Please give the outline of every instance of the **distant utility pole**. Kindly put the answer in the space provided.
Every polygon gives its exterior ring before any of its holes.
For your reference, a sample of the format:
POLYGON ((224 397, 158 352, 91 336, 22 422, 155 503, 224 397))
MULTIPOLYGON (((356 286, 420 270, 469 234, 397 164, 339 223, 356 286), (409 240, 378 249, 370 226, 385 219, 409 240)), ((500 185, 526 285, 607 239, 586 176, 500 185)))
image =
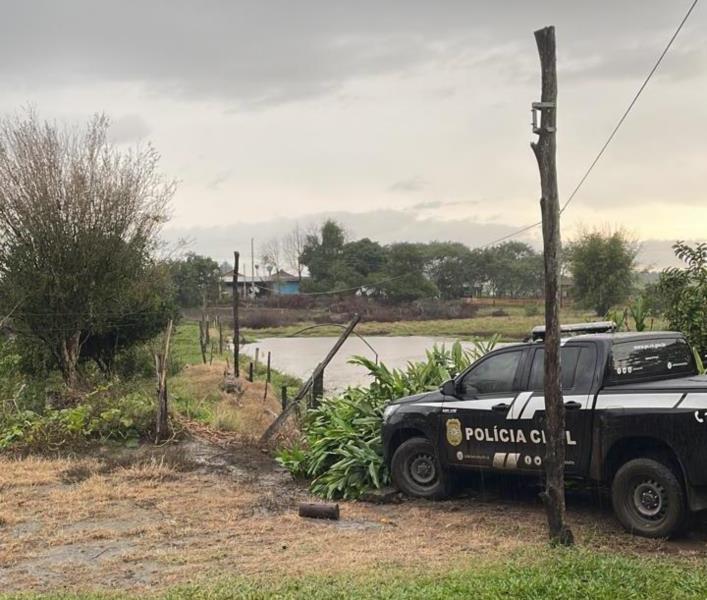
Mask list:
POLYGON ((234 256, 233 285, 233 324, 234 362, 234 374, 236 378, 240 376, 239 364, 240 342, 239 317, 238 312, 238 303, 239 299, 238 284, 239 254, 236 250, 234 256))
POLYGON ((255 271, 254 248, 254 238, 251 238, 251 291, 254 299, 255 295, 255 271))
POLYGON ((532 104, 533 132, 539 136, 537 142, 531 144, 539 166, 541 185, 541 207, 544 253, 545 293, 545 327, 544 377, 546 448, 545 462, 546 486, 541 496, 545 505, 551 542, 563 545, 573 545, 573 535, 566 523, 564 476, 565 448, 565 411, 560 378, 560 334, 559 313, 560 253, 561 249, 560 216, 556 167, 556 130, 557 94, 555 28, 551 26, 534 32, 540 58, 542 87, 541 102, 532 104), (536 117, 540 113, 540 124, 536 117))

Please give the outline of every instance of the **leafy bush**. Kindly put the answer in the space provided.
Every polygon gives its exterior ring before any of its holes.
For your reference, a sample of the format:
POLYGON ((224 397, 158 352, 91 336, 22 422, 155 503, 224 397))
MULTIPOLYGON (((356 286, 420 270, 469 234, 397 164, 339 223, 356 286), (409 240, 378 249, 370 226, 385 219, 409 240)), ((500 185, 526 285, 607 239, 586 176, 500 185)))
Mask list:
POLYGON ((628 307, 629 312, 634 322, 634 327, 636 331, 641 332, 646 330, 647 326, 647 320, 649 316, 648 304, 646 300, 643 296, 638 296, 628 307))
POLYGON ((489 340, 474 342, 473 349, 465 350, 458 341, 450 348, 436 346, 428 352, 425 361, 409 364, 404 370, 392 369, 363 357, 354 357, 351 362, 364 366, 374 379, 368 387, 351 387, 339 396, 326 399, 306 416, 303 425, 304 445, 279 451, 277 460, 295 476, 312 478, 311 491, 326 498, 356 498, 370 488, 378 488, 387 483, 389 476, 382 459, 381 430, 383 410, 389 402, 402 397, 436 389, 446 380, 463 370, 476 359, 491 350, 499 340, 497 336, 489 340))
POLYGON ((659 287, 667 302, 665 314, 671 328, 683 332, 704 361, 707 356, 707 243, 699 243, 693 248, 679 241, 673 247, 675 254, 686 264, 684 269, 672 268, 664 270, 660 275, 659 287))
POLYGON ((58 408, 47 405, 45 390, 40 390, 36 384, 22 384, 9 400, 3 395, 3 409, 0 415, 0 450, 25 451, 51 451, 83 445, 92 440, 115 440, 132 443, 150 434, 154 428, 154 401, 149 394, 141 390, 127 391, 122 386, 108 385, 98 388, 70 407, 58 408))

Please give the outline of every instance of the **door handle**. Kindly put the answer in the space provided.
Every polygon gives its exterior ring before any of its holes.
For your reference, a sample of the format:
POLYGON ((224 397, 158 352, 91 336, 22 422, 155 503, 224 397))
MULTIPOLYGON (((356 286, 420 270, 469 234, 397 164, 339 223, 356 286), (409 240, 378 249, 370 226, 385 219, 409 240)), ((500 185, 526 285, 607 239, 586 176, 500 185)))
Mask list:
POLYGON ((510 405, 505 403, 500 403, 492 406, 492 410, 497 411, 507 411, 510 407, 510 405))
POLYGON ((580 402, 574 401, 566 401, 564 405, 566 409, 573 410, 581 409, 582 405, 580 402))

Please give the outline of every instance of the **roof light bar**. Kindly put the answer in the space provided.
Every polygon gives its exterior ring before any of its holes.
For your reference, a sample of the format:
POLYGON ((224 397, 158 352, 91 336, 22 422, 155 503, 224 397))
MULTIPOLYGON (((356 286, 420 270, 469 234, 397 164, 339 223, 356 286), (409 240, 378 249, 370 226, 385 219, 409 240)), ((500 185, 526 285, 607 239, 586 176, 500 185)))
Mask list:
MULTIPOLYGON (((590 334, 605 333, 614 333, 617 328, 616 323, 612 321, 603 321, 599 322, 581 323, 561 325, 560 332, 571 336, 588 333, 590 334)), ((545 339, 545 326, 536 326, 531 331, 531 338, 533 341, 545 339)))

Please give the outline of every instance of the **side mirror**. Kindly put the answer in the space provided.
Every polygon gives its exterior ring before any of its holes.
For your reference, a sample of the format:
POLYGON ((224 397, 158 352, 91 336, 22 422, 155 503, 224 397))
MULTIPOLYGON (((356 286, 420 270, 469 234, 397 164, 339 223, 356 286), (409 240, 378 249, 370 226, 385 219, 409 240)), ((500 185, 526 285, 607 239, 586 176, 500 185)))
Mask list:
POLYGON ((454 380, 450 378, 450 380, 445 381, 441 387, 441 391, 443 395, 447 396, 451 396, 455 397, 458 396, 458 392, 456 384, 454 380))

